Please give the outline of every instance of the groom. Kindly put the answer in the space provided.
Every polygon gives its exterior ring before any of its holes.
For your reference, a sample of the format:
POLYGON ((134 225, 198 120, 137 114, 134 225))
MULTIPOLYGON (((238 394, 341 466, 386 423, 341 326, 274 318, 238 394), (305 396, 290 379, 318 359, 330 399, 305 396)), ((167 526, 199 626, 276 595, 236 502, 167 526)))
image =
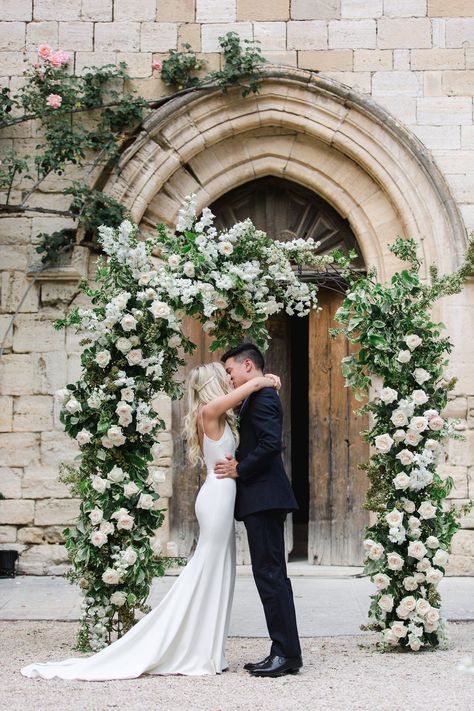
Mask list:
MULTIPOLYGON (((247 532, 254 578, 263 606, 269 633, 272 640, 270 655, 260 662, 246 664, 245 668, 254 676, 274 677, 297 672, 302 666, 302 662, 291 583, 287 576, 284 542, 284 523, 287 513, 298 508, 290 483, 286 475, 281 457, 282 445, 282 409, 277 392, 272 388, 264 388, 245 399, 240 410, 240 442, 235 459, 229 456, 215 465, 215 473, 218 478, 230 477, 236 479, 237 488, 235 518, 244 522, 247 532)), ((221 359, 234 387, 238 387, 253 378, 263 375, 264 357, 257 347, 250 343, 245 343, 226 352, 221 359)))

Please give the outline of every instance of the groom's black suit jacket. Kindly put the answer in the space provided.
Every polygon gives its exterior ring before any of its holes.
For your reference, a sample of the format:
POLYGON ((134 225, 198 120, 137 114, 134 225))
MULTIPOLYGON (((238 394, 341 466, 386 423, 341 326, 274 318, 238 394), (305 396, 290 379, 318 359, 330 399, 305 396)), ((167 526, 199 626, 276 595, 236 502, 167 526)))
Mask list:
POLYGON ((285 471, 281 455, 282 449, 282 426, 283 414, 279 396, 274 389, 268 387, 253 393, 242 405, 239 416, 240 420, 239 430, 240 442, 236 453, 238 478, 235 511, 235 519, 242 520, 250 514, 271 509, 279 509, 287 511, 297 510, 298 506, 290 483, 285 471))

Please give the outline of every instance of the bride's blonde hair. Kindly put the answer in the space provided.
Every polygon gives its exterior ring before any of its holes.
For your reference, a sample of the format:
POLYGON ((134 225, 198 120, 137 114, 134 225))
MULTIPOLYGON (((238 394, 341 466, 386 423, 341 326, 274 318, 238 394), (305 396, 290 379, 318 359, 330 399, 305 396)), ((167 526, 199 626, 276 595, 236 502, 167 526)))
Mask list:
MULTIPOLYGON (((186 385, 186 407, 187 413, 184 419, 184 432, 187 442, 187 454, 191 465, 204 464, 198 437, 198 419, 200 407, 230 392, 231 388, 227 374, 223 365, 219 362, 213 362, 193 368, 188 375, 186 385)), ((233 411, 229 409, 225 416, 231 429, 238 444, 238 434, 236 417, 233 411)))

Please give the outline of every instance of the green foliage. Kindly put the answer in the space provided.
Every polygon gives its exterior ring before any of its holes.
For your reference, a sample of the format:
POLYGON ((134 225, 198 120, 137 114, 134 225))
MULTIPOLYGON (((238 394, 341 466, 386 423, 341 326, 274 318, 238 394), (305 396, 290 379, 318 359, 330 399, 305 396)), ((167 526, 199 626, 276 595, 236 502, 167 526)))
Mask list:
POLYGON ((189 42, 182 44, 184 51, 169 50, 169 56, 162 62, 161 77, 166 85, 180 91, 180 90, 198 86, 200 83, 197 73, 203 69, 206 63, 203 59, 198 59, 189 42))
POLYGON ((217 82, 226 93, 228 87, 239 84, 244 80, 246 83, 243 88, 242 94, 244 97, 251 93, 258 93, 262 75, 262 69, 267 60, 262 55, 258 43, 245 39, 243 49, 239 35, 234 32, 229 32, 224 36, 219 37, 219 43, 223 50, 224 67, 220 70, 211 72, 209 78, 217 82))
POLYGON ((50 233, 40 233, 38 236, 39 244, 34 250, 42 255, 42 262, 54 265, 57 263, 61 255, 71 251, 76 241, 76 230, 66 228, 50 233))

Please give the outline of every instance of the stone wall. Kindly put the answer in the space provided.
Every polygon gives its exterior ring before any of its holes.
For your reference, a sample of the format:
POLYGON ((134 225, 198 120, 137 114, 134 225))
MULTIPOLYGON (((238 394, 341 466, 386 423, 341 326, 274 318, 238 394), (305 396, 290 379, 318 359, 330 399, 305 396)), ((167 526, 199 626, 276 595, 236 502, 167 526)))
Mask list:
MULTIPOLYGON (((38 44, 45 43, 72 53, 72 70, 80 73, 85 66, 126 61, 136 89, 149 99, 164 94, 165 88, 151 66, 153 61, 165 58, 167 50, 188 42, 206 58, 211 68, 219 65, 217 37, 233 29, 243 38, 259 39, 264 54, 271 62, 310 69, 348 85, 384 106, 416 135, 433 156, 444 175, 469 230, 474 228, 474 125, 473 121, 474 67, 474 8, 471 0, 263 0, 139 0, 133 4, 119 0, 0 0, 0 82, 15 89, 21 86, 25 58, 34 61, 38 44)), ((0 501, 0 546, 22 550, 21 570, 27 573, 59 573, 65 568, 65 552, 61 542, 61 529, 75 518, 78 503, 56 479, 59 461, 72 461, 78 450, 63 433, 53 392, 78 377, 80 347, 75 334, 55 331, 51 323, 75 302, 79 276, 94 272, 83 253, 77 253, 71 268, 43 275, 35 281, 21 305, 0 364, 0 491, 6 498, 0 501)), ((474 496, 474 380, 466 333, 472 333, 473 288, 471 283, 462 297, 445 302, 443 314, 454 342, 453 370, 461 376, 446 413, 461 419, 467 442, 450 442, 447 461, 441 470, 456 479, 452 497, 460 501, 474 496)), ((70 225, 67 219, 30 213, 25 216, 3 218, 0 225, 0 268, 1 272, 0 341, 29 283, 26 271, 39 262, 34 249, 39 233, 70 225)), ((455 538, 451 573, 474 574, 474 514, 463 520, 463 528, 455 538)), ((31 153, 37 141, 37 127, 25 124, 0 132, 0 146, 31 153)), ((29 203, 59 209, 67 205, 60 188, 76 175, 72 169, 64 179, 48 179, 29 203)), ((170 403, 161 402, 159 406, 170 427, 170 403)), ((171 494, 171 477, 163 487, 164 505, 171 494)), ((160 465, 170 468, 170 445, 160 465)), ((163 542, 170 535, 166 527, 162 530, 163 542)))

